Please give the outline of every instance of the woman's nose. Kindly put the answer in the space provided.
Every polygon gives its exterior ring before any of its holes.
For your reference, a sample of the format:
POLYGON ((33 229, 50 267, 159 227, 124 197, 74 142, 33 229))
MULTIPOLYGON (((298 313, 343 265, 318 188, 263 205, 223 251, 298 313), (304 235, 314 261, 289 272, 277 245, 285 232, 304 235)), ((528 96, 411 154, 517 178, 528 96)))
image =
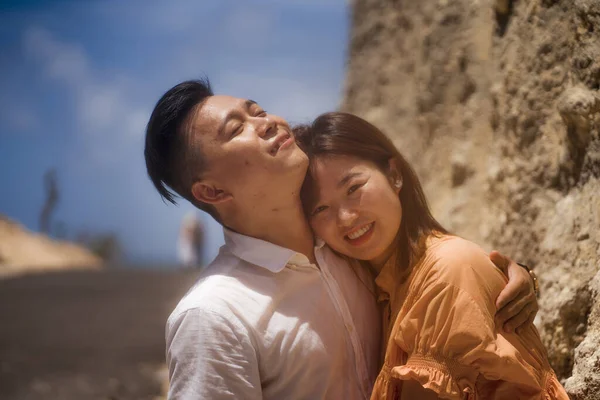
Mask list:
POLYGON ((352 226, 356 220, 358 215, 356 211, 351 209, 342 207, 338 211, 338 225, 341 227, 347 228, 352 226))

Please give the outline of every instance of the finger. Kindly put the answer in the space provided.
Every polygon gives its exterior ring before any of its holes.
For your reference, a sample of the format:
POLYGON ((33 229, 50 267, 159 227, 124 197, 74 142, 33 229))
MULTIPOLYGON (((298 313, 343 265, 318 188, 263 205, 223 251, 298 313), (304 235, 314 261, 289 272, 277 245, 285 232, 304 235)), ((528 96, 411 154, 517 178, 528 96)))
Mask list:
POLYGON ((508 273, 509 281, 498 297, 496 303, 497 309, 501 309, 511 301, 515 300, 520 296, 525 297, 534 293, 530 277, 527 271, 519 266, 514 262, 509 260, 508 273))
POLYGON ((516 305, 514 309, 510 311, 507 310, 507 314, 506 314, 502 324, 510 330, 513 331, 518 327, 524 324, 531 315, 531 318, 535 318, 537 311, 537 304, 531 298, 519 311, 515 312, 522 304, 516 305))
POLYGON ((515 317, 527 306, 531 303, 531 299, 525 295, 524 297, 520 297, 512 301, 502 308, 497 312, 496 317, 497 321, 501 324, 505 324, 509 320, 515 317))
POLYGON ((529 303, 527 306, 522 309, 522 311, 504 323, 503 327, 505 332, 509 333, 511 332, 515 332, 516 329, 522 326, 527 322, 533 311, 532 307, 529 303))
POLYGON ((528 289, 528 287, 518 280, 512 279, 506 285, 500 293, 496 301, 496 307, 498 311, 503 308, 512 301, 517 300, 518 296, 528 289))
POLYGON ((529 315, 529 316, 526 321, 517 328, 516 327, 516 332, 519 334, 521 334, 526 327, 532 324, 533 324, 534 321, 537 313, 537 310, 533 310, 529 315))
POLYGON ((499 252, 495 250, 491 252, 489 256, 492 262, 500 269, 506 274, 508 266, 509 265, 511 260, 507 257, 506 257, 499 252))

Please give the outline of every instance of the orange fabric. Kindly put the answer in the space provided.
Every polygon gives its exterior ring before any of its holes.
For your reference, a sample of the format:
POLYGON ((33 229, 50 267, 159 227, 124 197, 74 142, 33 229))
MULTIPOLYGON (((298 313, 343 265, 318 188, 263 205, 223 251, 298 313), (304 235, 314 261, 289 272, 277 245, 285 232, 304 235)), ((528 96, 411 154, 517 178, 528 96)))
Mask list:
POLYGON ((495 267, 485 252, 475 244, 454 236, 430 237, 424 257, 406 277, 399 274, 393 260, 385 265, 376 280, 379 291, 379 300, 384 306, 384 329, 386 348, 383 367, 377 379, 371 399, 401 399, 402 381, 414 380, 437 393, 441 399, 463 399, 508 400, 521 399, 568 400, 567 394, 558 381, 547 360, 547 354, 536 328, 532 325, 527 327, 519 335, 500 332, 494 325, 495 300, 508 281, 503 273, 495 267))

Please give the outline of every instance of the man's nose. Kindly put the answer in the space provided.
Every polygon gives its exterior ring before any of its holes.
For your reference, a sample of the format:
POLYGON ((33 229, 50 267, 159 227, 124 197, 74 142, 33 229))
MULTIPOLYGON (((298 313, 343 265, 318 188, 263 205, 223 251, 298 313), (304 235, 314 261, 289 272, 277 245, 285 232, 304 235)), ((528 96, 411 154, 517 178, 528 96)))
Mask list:
POLYGON ((271 117, 267 115, 266 117, 260 118, 260 121, 258 122, 257 131, 258 135, 266 139, 268 139, 277 133, 277 124, 271 117))

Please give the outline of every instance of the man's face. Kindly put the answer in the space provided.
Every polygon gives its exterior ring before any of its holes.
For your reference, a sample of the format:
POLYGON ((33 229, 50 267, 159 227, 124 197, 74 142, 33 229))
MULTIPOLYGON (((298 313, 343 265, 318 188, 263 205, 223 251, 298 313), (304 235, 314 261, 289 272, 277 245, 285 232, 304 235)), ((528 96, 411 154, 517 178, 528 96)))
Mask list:
POLYGON ((297 146, 289 126, 285 120, 280 117, 269 114, 253 101, 227 96, 210 96, 196 114, 192 116, 191 124, 194 130, 194 142, 199 143, 208 169, 201 179, 232 195, 235 201, 244 203, 253 202, 262 202, 275 199, 280 195, 285 196, 293 192, 298 193, 305 175, 308 163, 307 157, 297 146))

